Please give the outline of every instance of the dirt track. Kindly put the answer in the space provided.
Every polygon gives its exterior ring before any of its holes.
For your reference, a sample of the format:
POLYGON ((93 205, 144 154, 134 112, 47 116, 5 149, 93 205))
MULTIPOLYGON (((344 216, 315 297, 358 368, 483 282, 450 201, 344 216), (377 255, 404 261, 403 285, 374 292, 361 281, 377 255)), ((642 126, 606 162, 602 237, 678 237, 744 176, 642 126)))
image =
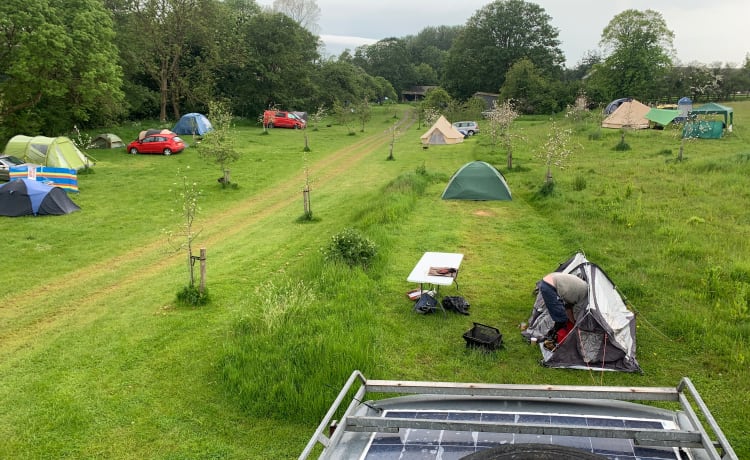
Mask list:
MULTIPOLYGON (((103 259, 63 275, 59 281, 52 280, 43 287, 37 287, 13 295, 3 300, 3 306, 0 310, 0 345, 0 356, 11 356, 15 350, 29 345, 37 335, 54 330, 60 324, 80 312, 88 310, 97 305, 105 304, 108 297, 122 298, 135 289, 142 280, 155 276, 169 268, 184 262, 184 254, 179 252, 165 258, 163 250, 163 241, 158 240, 149 242, 126 253, 103 259), (105 276, 130 265, 135 267, 124 277, 105 276), (46 305, 43 311, 30 315, 41 304, 46 305), (6 329, 9 323, 14 325, 12 329, 6 329), (17 319, 27 315, 25 321, 17 319), (136 270, 134 261, 139 261, 136 270)), ((251 227, 281 209, 299 200, 300 184, 304 183, 304 176, 301 172, 237 204, 224 212, 207 216, 202 227, 201 242, 209 246, 218 242, 227 240, 251 227)), ((389 131, 370 135, 309 165, 309 173, 316 178, 317 186, 325 185, 345 174, 375 150, 387 144, 391 139, 389 131)), ((405 130, 413 124, 415 120, 412 112, 407 112, 397 123, 398 129, 405 130)))

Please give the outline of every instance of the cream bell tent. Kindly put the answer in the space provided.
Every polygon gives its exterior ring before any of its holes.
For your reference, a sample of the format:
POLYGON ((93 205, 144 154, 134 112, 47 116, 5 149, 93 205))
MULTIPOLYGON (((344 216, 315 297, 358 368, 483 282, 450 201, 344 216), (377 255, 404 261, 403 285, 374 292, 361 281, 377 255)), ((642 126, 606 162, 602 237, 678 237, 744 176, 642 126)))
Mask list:
POLYGON ((622 102, 615 111, 610 114, 602 123, 602 127, 607 128, 621 128, 644 129, 649 128, 649 121, 646 117, 651 108, 633 99, 633 100, 622 102))
POLYGON ((421 136, 421 141, 423 145, 436 145, 455 144, 463 142, 464 136, 456 129, 452 125, 444 116, 441 116, 433 125, 430 129, 421 136))
POLYGON ((27 162, 51 167, 72 169, 77 171, 94 166, 94 162, 80 151, 68 137, 50 137, 38 136, 32 137, 21 135, 16 135, 8 141, 5 150, 5 155, 13 155, 23 159, 27 162))

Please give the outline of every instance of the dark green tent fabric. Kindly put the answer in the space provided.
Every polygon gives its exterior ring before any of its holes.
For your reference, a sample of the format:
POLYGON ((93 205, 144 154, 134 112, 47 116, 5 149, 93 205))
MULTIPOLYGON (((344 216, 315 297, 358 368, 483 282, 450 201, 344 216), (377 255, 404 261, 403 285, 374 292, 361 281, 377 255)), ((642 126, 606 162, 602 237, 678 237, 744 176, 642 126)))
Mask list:
POLYGON ((699 115, 705 115, 716 114, 724 116, 724 121, 725 127, 733 124, 733 108, 725 106, 715 103, 708 103, 699 107, 695 107, 689 112, 689 116, 691 117, 699 115))
POLYGON ((649 120, 659 124, 665 126, 672 122, 676 118, 680 115, 680 110, 659 109, 653 108, 644 116, 649 120))
POLYGON ((475 161, 466 164, 459 169, 452 177, 448 183, 442 195, 442 199, 471 200, 511 200, 511 193, 503 175, 498 170, 488 163, 481 161, 475 161))
POLYGON ((722 137, 723 131, 723 124, 721 121, 711 120, 700 120, 696 121, 690 121, 685 123, 683 129, 682 138, 718 139, 722 137))

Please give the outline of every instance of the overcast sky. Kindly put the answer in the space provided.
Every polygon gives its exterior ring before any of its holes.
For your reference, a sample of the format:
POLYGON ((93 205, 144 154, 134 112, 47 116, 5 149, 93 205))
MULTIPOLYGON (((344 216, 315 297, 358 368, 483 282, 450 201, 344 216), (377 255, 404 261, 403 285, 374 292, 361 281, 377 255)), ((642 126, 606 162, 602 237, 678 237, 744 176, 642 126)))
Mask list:
MULTIPOLYGON (((551 16, 551 24, 559 30, 559 39, 569 67, 574 67, 588 50, 597 50, 602 31, 614 16, 627 9, 645 10, 651 8, 661 13, 670 29, 675 33, 674 43, 678 59, 683 63, 699 62, 705 64, 717 62, 741 65, 750 49, 750 0, 670 0, 659 2, 635 0, 527 0, 540 6, 551 16)), ((319 34, 326 45, 324 54, 338 56, 346 47, 353 51, 356 46, 385 38, 415 35, 425 27, 445 25, 464 25, 469 17, 492 1, 482 0, 316 0, 321 12, 319 34)), ((273 0, 256 0, 260 6, 270 6, 273 0)))

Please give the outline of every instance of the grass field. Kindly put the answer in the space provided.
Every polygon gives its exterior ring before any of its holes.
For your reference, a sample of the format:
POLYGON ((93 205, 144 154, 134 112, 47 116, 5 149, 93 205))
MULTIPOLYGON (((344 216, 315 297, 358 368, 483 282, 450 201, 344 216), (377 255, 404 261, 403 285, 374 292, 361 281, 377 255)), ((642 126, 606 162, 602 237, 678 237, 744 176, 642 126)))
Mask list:
MULTIPOLYGON (((735 131, 724 139, 687 142, 683 161, 677 161, 680 142, 675 129, 627 132, 628 151, 614 151, 621 132, 596 128, 593 122, 556 122, 573 130, 574 152, 564 169, 553 168, 554 191, 541 193, 546 170, 538 157, 551 123, 545 117, 523 118, 515 123, 514 169, 507 171, 504 152, 492 149, 484 133, 458 145, 422 149, 418 138, 426 128, 415 123, 407 105, 377 108, 365 131, 349 137, 346 127, 322 124, 319 130, 306 130, 312 151, 303 154, 304 132, 275 129, 265 136, 257 126, 238 124, 235 145, 242 157, 230 167, 237 188, 221 188, 220 169, 198 157, 199 144, 173 156, 130 156, 122 150, 90 150, 98 162, 92 174, 79 175, 80 193, 72 198, 83 209, 68 216, 1 219, 4 289, 0 301, 0 458, 253 458, 296 458, 353 368, 372 378, 507 383, 673 386, 684 376, 691 377, 741 459, 750 457, 747 429, 750 364, 750 212, 748 208, 750 161, 750 102, 735 103, 735 131), (535 281, 580 249, 615 281, 638 315, 638 359, 644 375, 549 369, 539 366, 539 351, 523 342, 516 326, 530 315, 535 281), (408 273, 424 251, 462 252, 461 293, 471 304, 471 316, 414 315, 406 298, 408 273), (206 247, 210 304, 199 308, 177 306, 174 295, 188 283, 187 256, 165 236, 183 225, 177 193, 184 178, 202 190, 195 247, 206 247), (467 161, 486 160, 502 170, 513 193, 513 202, 442 201, 439 196, 451 174, 467 161), (354 228, 377 245, 378 255, 366 270, 326 261, 321 250, 345 228, 354 228), (499 327, 505 338, 504 350, 488 355, 467 351, 461 336, 474 321, 499 327), (313 221, 301 220, 306 169, 312 184, 313 221), (400 125, 391 162, 389 128, 400 125)), ((131 125, 112 130, 127 141, 146 125, 131 125)))

